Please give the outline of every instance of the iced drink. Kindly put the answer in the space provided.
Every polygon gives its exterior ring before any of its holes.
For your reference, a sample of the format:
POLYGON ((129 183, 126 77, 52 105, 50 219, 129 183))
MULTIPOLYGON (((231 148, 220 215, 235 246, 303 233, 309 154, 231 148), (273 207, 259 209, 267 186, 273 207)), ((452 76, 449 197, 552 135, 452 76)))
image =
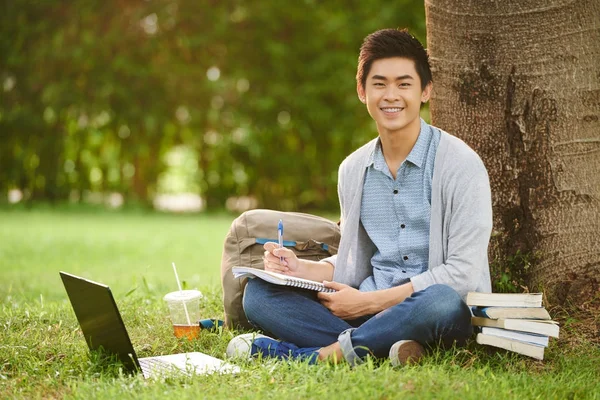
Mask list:
POLYGON ((191 340, 197 337, 200 329, 199 325, 200 315, 199 303, 202 296, 201 292, 194 290, 184 290, 180 291, 172 292, 164 296, 164 300, 166 301, 169 308, 170 316, 173 326, 175 336, 179 338, 184 338, 191 340))

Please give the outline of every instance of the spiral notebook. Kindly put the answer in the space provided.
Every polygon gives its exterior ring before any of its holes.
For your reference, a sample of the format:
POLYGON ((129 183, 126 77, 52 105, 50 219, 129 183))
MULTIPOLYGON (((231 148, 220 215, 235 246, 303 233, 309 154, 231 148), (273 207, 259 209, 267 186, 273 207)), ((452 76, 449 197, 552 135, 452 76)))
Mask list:
POLYGON ((257 277, 273 284, 289 286, 305 289, 323 292, 335 292, 335 290, 330 288, 325 287, 322 283, 305 279, 285 275, 268 271, 248 267, 238 266, 232 267, 232 272, 235 278, 239 278, 250 277, 250 278, 257 277))

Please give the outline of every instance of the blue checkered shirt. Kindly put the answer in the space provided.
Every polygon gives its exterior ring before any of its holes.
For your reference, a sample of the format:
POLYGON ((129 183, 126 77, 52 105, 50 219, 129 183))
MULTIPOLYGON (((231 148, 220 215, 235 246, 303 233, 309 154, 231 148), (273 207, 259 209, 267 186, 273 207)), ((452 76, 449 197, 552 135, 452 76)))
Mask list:
POLYGON ((384 158, 379 140, 371 156, 364 181, 360 219, 367 233, 377 249, 371 260, 373 268, 373 274, 362 282, 359 288, 363 292, 390 288, 408 282, 410 278, 427 270, 428 266, 431 190, 435 158, 441 134, 439 130, 421 121, 421 132, 412 150, 398 169, 395 180, 391 174, 384 158))

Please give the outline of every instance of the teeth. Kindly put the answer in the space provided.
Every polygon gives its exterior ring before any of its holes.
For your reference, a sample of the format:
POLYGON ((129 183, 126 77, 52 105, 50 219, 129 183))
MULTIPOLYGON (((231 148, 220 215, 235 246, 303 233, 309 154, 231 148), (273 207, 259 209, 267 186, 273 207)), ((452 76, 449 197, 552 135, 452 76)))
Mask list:
POLYGON ((391 113, 395 112, 398 112, 402 110, 402 108, 383 108, 381 109, 385 112, 389 112, 391 113))

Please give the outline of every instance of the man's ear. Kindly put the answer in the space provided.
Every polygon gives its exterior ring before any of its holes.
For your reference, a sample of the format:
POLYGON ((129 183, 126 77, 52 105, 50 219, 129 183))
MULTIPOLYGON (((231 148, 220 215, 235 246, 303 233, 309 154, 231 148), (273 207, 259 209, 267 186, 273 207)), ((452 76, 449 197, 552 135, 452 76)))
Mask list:
POLYGON ((429 101, 431 95, 432 87, 432 82, 430 81, 426 86, 422 92, 421 101, 423 103, 427 103, 427 101, 429 101))
POLYGON ((357 92, 359 100, 364 104, 366 104, 366 98, 364 89, 360 83, 357 83, 357 92))

